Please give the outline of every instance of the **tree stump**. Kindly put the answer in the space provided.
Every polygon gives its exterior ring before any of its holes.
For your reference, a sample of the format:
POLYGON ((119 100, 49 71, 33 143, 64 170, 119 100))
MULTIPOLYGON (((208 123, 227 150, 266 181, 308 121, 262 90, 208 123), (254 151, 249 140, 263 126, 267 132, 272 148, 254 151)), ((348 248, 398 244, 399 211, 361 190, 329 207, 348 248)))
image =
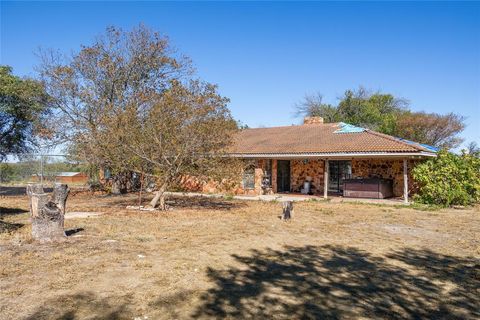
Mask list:
POLYGON ((52 199, 55 204, 57 204, 58 208, 60 208, 62 212, 63 217, 65 214, 66 201, 70 190, 69 191, 68 185, 64 184, 56 183, 55 184, 53 192, 53 197, 52 199))
POLYGON ((40 184, 28 183, 27 187, 26 188, 26 192, 29 197, 34 193, 39 194, 44 193, 43 186, 40 184))
POLYGON ((290 220, 293 214, 293 201, 285 201, 283 202, 282 203, 282 210, 283 208, 282 216, 282 220, 290 220))
POLYGON ((54 190, 51 200, 48 199, 48 194, 44 193, 37 193, 33 192, 41 189, 37 186, 30 188, 29 192, 31 208, 32 230, 32 238, 39 241, 53 241, 62 239, 66 236, 64 230, 64 218, 66 202, 69 191, 68 186, 64 184, 55 184, 54 190))

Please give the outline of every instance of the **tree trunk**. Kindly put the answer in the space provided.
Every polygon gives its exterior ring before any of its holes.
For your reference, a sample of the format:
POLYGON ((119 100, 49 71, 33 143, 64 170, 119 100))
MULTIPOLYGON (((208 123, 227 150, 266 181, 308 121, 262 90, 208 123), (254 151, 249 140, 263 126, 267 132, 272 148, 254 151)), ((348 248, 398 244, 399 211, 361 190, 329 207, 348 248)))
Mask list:
POLYGON ((283 208, 282 216, 282 220, 290 220, 293 214, 293 202, 291 201, 284 201, 282 204, 282 210, 283 208))
POLYGON ((154 209, 158 203, 158 208, 161 210, 166 210, 165 198, 166 184, 163 184, 158 191, 155 192, 155 196, 154 197, 150 203, 150 204, 154 209))
POLYGON ((144 176, 142 172, 140 179, 140 183, 139 198, 139 208, 141 207, 142 203, 142 192, 143 188, 144 176))
POLYGON ((124 194, 128 192, 129 183, 130 175, 128 172, 122 172, 117 174, 112 177, 112 188, 111 190, 112 194, 116 194, 116 195, 120 194, 124 194))
POLYGON ((41 190, 36 186, 28 189, 30 200, 32 226, 32 235, 33 239, 41 241, 51 241, 63 239, 65 237, 64 226, 64 217, 66 201, 69 190, 67 185, 57 184, 56 183, 51 201, 48 200, 48 195, 45 193, 36 193, 31 190, 41 190))

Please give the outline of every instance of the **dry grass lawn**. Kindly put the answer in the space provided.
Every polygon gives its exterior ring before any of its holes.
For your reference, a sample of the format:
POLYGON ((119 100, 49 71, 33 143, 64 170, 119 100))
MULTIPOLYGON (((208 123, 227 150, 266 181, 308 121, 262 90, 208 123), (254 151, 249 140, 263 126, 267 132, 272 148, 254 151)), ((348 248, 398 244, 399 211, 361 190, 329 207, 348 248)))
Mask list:
POLYGON ((28 201, 25 196, 0 197, 0 319, 135 319, 236 318, 277 318, 281 319, 316 318, 348 319, 355 318, 426 318, 471 319, 480 317, 480 213, 478 209, 429 211, 373 205, 319 202, 296 203, 293 221, 284 222, 279 219, 282 204, 201 198, 175 199, 171 203, 173 210, 163 213, 126 211, 125 206, 136 204, 136 195, 114 197, 99 195, 77 194, 70 197, 67 203, 67 211, 103 212, 101 216, 66 220, 67 240, 57 244, 35 244, 29 237, 28 201))

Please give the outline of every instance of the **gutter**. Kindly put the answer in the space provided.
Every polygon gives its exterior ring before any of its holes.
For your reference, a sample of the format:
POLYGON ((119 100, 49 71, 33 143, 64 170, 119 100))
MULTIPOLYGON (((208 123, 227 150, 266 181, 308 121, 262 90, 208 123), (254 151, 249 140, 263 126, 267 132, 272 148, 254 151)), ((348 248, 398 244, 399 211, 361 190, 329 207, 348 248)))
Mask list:
POLYGON ((313 152, 309 153, 257 153, 253 154, 247 153, 230 153, 226 156, 237 158, 249 158, 253 159, 276 158, 295 159, 299 158, 303 159, 310 158, 330 158, 328 159, 337 158, 380 158, 384 157, 393 158, 402 158, 409 157, 413 159, 417 158, 428 157, 434 157, 438 156, 434 153, 425 152, 409 152, 405 153, 393 152, 382 152, 360 153, 317 153, 313 152))

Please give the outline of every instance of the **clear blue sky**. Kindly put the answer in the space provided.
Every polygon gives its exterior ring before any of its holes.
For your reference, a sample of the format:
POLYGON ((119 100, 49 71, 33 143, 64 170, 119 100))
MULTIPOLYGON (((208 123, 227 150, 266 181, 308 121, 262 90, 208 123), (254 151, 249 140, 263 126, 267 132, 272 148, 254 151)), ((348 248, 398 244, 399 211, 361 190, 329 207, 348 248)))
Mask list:
POLYGON ((230 107, 235 118, 252 127, 292 124, 300 121, 293 118, 293 105, 307 93, 321 92, 327 102, 335 103, 344 90, 362 85, 370 89, 392 93, 410 100, 413 109, 439 113, 456 112, 468 117, 468 126, 463 135, 467 140, 480 142, 480 3, 387 2, 244 2, 32 2, 9 2, 1 1, 1 63, 13 66, 15 74, 35 76, 34 67, 38 62, 34 54, 36 47, 57 48, 65 52, 79 49, 81 44, 88 44, 110 24, 128 29, 141 23, 168 35, 178 50, 192 58, 200 76, 205 80, 219 84, 221 93, 231 99, 230 107))

